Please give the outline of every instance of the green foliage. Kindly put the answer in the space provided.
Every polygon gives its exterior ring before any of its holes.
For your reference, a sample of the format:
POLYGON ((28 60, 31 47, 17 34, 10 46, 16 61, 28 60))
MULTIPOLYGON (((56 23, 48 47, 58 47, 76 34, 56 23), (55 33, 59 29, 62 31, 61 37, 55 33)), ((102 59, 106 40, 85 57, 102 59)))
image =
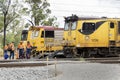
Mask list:
MULTIPOLYGON (((15 42, 15 46, 17 46, 20 41, 21 38, 21 33, 23 28, 19 27, 18 25, 17 27, 13 28, 13 30, 10 31, 7 31, 7 34, 6 34, 6 45, 7 43, 15 42), (17 28, 16 30, 15 28, 17 28), (14 31, 15 30, 15 31, 14 31)), ((3 43, 3 36, 0 36, 0 46, 2 48, 2 44, 1 43, 3 43)))
POLYGON ((26 23, 25 26, 25 28, 27 28, 31 25, 27 23, 26 23))
POLYGON ((15 46, 17 46, 20 41, 21 35, 21 33, 13 34, 15 33, 9 32, 6 37, 6 45, 8 43, 15 42, 15 46))
MULTIPOLYGON (((31 18, 33 22, 35 25, 39 25, 40 22, 43 22, 41 21, 47 18, 47 17, 51 12, 49 8, 47 8, 51 5, 45 0, 27 0, 25 1, 29 4, 31 9, 29 9, 29 13, 33 14, 31 16, 31 18), (35 21, 33 21, 33 20, 34 20, 35 21)), ((26 9, 25 9, 23 10, 28 10, 26 9)))
MULTIPOLYGON (((16 45, 19 43, 21 36, 21 32, 23 28, 23 26, 21 22, 22 21, 21 19, 21 15, 30 16, 30 20, 28 19, 29 22, 33 25, 43 25, 54 26, 58 26, 55 21, 58 19, 55 17, 49 17, 49 14, 51 14, 51 10, 49 9, 50 5, 47 0, 24 0, 27 4, 28 6, 23 8, 23 7, 19 2, 19 0, 0 0, 0 46, 1 46, 4 40, 5 39, 6 43, 10 43, 10 42, 14 41, 16 45), (3 34, 7 37, 5 38, 4 37, 2 32, 4 32, 4 28, 5 28, 5 32, 7 33, 3 34), (4 21, 5 18, 5 23, 4 21)), ((28 23, 24 26, 26 27, 31 26, 28 23)))
POLYGON ((13 41, 14 43, 14 34, 9 32, 6 37, 6 43, 11 43, 13 41))
POLYGON ((0 33, 1 31, 2 30, 4 25, 3 24, 4 18, 0 13, 0 33))
POLYGON ((48 20, 44 20, 42 24, 49 26, 59 27, 58 26, 56 22, 57 18, 55 16, 51 18, 48 18, 48 20))
MULTIPOLYGON (((0 40, 2 44, 3 42, 5 46, 5 42, 8 43, 13 42, 11 41, 16 41, 17 40, 15 36, 17 35, 17 33, 20 28, 18 28, 18 27, 20 23, 20 19, 21 17, 19 13, 21 9, 22 6, 18 3, 18 0, 1 0, 0 3, 0 14, 1 12, 0 17, 0 33, 3 32, 4 32, 4 38, 2 34, 0 34, 2 36, 0 40)), ((19 35, 17 36, 18 38, 18 40, 20 36, 19 35)), ((20 32, 18 33, 19 34, 20 34, 20 32)))
POLYGON ((51 14, 51 10, 49 9, 50 5, 50 2, 49 4, 47 0, 25 0, 25 2, 30 6, 30 10, 29 8, 25 8, 24 7, 23 12, 29 13, 27 14, 30 14, 31 18, 31 22, 35 25, 48 25, 52 26, 54 23, 51 22, 55 22, 56 19, 53 17, 54 18, 49 18, 49 14, 51 14))
POLYGON ((5 25, 7 25, 7 27, 12 24, 12 23, 15 19, 19 17, 20 18, 19 14, 20 15, 19 13, 21 6, 22 5, 18 4, 18 0, 1 0, 0 3, 0 16, 2 16, 2 18, 3 16, 2 21, 4 21, 4 16, 6 19, 5 25))

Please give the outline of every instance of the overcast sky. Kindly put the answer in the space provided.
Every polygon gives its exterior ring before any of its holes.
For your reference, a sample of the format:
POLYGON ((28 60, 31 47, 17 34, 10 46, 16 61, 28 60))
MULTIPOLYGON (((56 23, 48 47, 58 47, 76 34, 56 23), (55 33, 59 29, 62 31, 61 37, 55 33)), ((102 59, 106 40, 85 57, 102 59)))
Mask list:
POLYGON ((56 16, 58 20, 57 21, 59 22, 59 26, 62 27, 64 27, 64 21, 63 16, 70 16, 71 14, 75 14, 79 16, 96 16, 100 17, 104 16, 109 17, 120 17, 120 0, 47 0, 49 1, 51 5, 50 9, 52 10, 52 14, 50 15, 55 16, 56 16))

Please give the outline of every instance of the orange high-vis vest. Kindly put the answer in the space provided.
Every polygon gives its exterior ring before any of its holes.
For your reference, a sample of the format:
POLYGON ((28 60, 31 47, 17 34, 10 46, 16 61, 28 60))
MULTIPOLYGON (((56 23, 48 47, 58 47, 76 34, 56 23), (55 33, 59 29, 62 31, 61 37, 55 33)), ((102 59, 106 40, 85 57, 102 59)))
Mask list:
POLYGON ((14 52, 15 49, 14 44, 11 44, 11 47, 14 52))
POLYGON ((24 47, 24 45, 23 44, 19 44, 18 47, 19 49, 23 49, 24 47))
POLYGON ((28 48, 31 48, 31 45, 29 44, 28 43, 26 47, 28 48))
POLYGON ((7 44, 6 46, 5 44, 4 50, 7 50, 8 48, 7 44))

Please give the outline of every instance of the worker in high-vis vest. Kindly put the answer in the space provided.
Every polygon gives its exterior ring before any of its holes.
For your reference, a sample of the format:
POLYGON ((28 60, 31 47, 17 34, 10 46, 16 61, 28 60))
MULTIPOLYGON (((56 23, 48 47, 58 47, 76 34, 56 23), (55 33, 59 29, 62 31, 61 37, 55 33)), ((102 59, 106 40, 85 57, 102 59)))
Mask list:
POLYGON ((8 44, 4 46, 4 59, 7 59, 9 57, 8 54, 8 45, 10 44, 8 44))
POLYGON ((26 58, 29 59, 30 59, 30 55, 32 47, 29 41, 27 41, 26 50, 26 58))
POLYGON ((20 41, 20 43, 18 45, 19 55, 19 59, 23 59, 24 57, 24 46, 22 41, 20 41))
POLYGON ((11 48, 10 55, 10 59, 14 59, 14 53, 15 49, 14 42, 12 42, 10 46, 11 48))

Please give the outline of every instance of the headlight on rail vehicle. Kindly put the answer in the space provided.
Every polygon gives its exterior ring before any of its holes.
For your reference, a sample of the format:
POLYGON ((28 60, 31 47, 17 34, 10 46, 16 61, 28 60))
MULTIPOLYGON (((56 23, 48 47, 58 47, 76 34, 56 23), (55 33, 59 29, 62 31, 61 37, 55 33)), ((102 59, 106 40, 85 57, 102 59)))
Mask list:
POLYGON ((80 47, 80 44, 77 44, 76 47, 80 47))
POLYGON ((89 36, 85 36, 85 40, 89 40, 90 39, 89 36))

